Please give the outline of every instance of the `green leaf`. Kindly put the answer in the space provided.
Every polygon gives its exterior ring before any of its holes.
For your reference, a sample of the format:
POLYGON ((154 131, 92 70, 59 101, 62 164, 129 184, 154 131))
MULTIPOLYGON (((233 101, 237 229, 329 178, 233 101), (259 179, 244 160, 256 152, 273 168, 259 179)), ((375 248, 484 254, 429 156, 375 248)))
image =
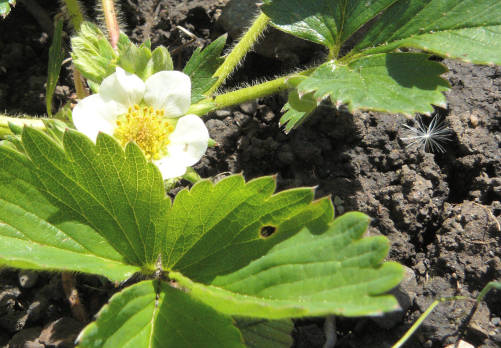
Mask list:
POLYGON ((369 223, 368 217, 361 213, 347 213, 335 220, 325 232, 321 233, 316 229, 310 231, 307 227, 292 237, 277 244, 264 256, 251 262, 246 266, 232 273, 216 277, 208 285, 194 282, 177 272, 169 272, 169 278, 174 279, 194 297, 225 314, 271 319, 279 319, 292 317, 319 316, 331 314, 346 316, 374 315, 397 309, 399 305, 393 296, 382 294, 390 290, 400 282, 403 272, 401 265, 391 262, 382 263, 389 249, 389 243, 384 236, 361 238, 369 223))
POLYGON ((279 122, 279 126, 284 127, 285 134, 289 134, 292 130, 296 128, 304 122, 310 114, 310 113, 302 111, 297 110, 293 107, 292 107, 290 103, 286 103, 283 107, 281 111, 285 113, 281 117, 279 122))
POLYGON ((119 347, 132 347, 172 348, 177 347, 244 347, 239 331, 233 325, 231 317, 220 314, 209 307, 193 299, 189 295, 166 284, 153 281, 144 281, 129 287, 111 298, 109 303, 98 314, 98 319, 83 330, 78 347, 83 348, 119 347))
POLYGON ((280 126, 285 126, 285 133, 288 134, 292 129, 296 128, 316 109, 317 105, 317 101, 314 97, 312 93, 304 95, 300 97, 296 89, 294 89, 289 92, 288 102, 284 106, 281 111, 286 113, 280 118, 280 126))
MULTIPOLYGON (((38 175, 46 175, 39 172, 37 166, 24 155, 3 144, 0 148, 0 264, 15 267, 48 270, 66 270, 98 274, 103 275, 113 280, 122 280, 128 278, 134 273, 139 271, 139 267, 127 264, 123 257, 95 230, 89 226, 73 218, 67 208, 62 206, 48 193, 44 184, 40 179, 38 175)), ((40 143, 41 150, 46 151, 49 157, 54 147, 45 147, 40 143)), ((47 177, 49 184, 52 177, 47 177)))
POLYGON ((466 61, 483 64, 501 64, 501 2, 488 0, 399 0, 384 13, 371 28, 365 37, 355 46, 355 51, 367 50, 362 54, 371 54, 391 51, 399 47, 411 47, 425 50, 442 56, 461 59, 466 61))
POLYGON ((64 50, 62 50, 62 32, 64 20, 61 18, 56 21, 53 39, 53 41, 49 49, 48 76, 46 91, 46 107, 48 115, 52 117, 52 100, 59 76, 61 68, 62 63, 64 58, 64 50))
POLYGON ((74 131, 67 130, 63 139, 64 151, 38 132, 28 128, 23 133, 23 140, 27 153, 38 169, 39 179, 44 185, 51 196, 83 223, 93 227, 97 231, 120 253, 132 264, 145 267, 154 265, 162 247, 165 231, 165 219, 171 202, 165 195, 161 174, 155 166, 147 161, 138 146, 130 142, 124 150, 113 138, 102 133, 99 134, 95 145, 85 136, 74 131))
MULTIPOLYGON (((116 66, 117 55, 111 46, 103 32, 95 25, 89 22, 83 22, 81 26, 79 34, 71 39, 72 49, 72 58, 75 65, 85 78, 89 79, 95 83, 100 84, 105 77, 115 72, 116 66)), ((127 41, 120 35, 119 47, 122 47, 127 41)))
POLYGON ((241 175, 234 175, 220 181, 215 185, 206 180, 195 184, 190 191, 184 190, 178 193, 168 217, 166 248, 162 258, 166 269, 175 269, 194 280, 209 281, 218 275, 232 272, 246 265, 251 261, 263 255, 276 244, 298 232, 302 227, 315 222, 327 224, 333 218, 333 206, 328 198, 311 203, 314 194, 312 188, 300 188, 288 190, 272 195, 277 185, 272 177, 259 178, 246 183, 241 175), (261 232, 268 230, 275 231, 270 237, 261 236, 261 232))
POLYGON ((247 348, 288 348, 292 346, 293 342, 291 335, 294 325, 292 321, 287 319, 281 320, 273 320, 273 321, 261 319, 235 318, 237 327, 239 328, 242 334, 247 348))
POLYGON ((271 18, 273 25, 279 29, 301 38, 324 45, 330 49, 340 48, 341 44, 351 36, 367 22, 373 18, 379 13, 397 0, 383 0, 365 1, 343 0, 334 1, 330 0, 317 0, 313 1, 295 0, 264 0, 264 5, 260 8, 265 14, 271 18))
POLYGON ((221 36, 204 49, 197 48, 187 63, 183 71, 186 74, 191 77, 192 89, 191 103, 193 104, 205 98, 202 94, 210 89, 217 79, 213 75, 223 60, 220 56, 226 42, 227 34, 221 36))
POLYGON ((11 6, 15 6, 16 5, 16 1, 14 0, 0 0, 0 16, 2 16, 4 18, 9 14, 11 10, 11 6))
POLYGON ((445 107, 446 99, 442 92, 448 90, 449 84, 439 76, 447 70, 442 64, 428 60, 429 56, 425 54, 395 53, 389 53, 363 57, 346 65, 338 65, 334 62, 328 62, 322 65, 297 86, 300 93, 309 93, 314 91, 314 96, 319 100, 329 96, 333 104, 337 105, 346 104, 351 112, 356 109, 365 109, 410 114, 417 113, 431 113, 433 109, 432 104, 445 107))

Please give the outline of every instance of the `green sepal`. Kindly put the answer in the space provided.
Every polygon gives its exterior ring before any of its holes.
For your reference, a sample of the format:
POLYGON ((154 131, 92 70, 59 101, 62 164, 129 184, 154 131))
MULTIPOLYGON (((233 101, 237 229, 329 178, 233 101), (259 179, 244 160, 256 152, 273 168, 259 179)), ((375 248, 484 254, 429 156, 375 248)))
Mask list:
POLYGON ((227 35, 226 34, 219 37, 204 49, 197 48, 192 55, 183 70, 183 72, 189 76, 191 80, 192 86, 191 103, 193 104, 205 98, 203 94, 209 90, 217 80, 217 78, 212 76, 216 71, 223 61, 221 54, 227 39, 227 35))
POLYGON ((163 46, 159 46, 151 53, 151 57, 148 62, 143 74, 143 79, 147 79, 150 76, 158 72, 172 70, 173 68, 173 64, 172 59, 167 49, 163 46))
POLYGON ((126 71, 130 73, 134 74, 145 80, 148 74, 147 67, 151 57, 151 51, 148 47, 144 46, 139 47, 133 44, 131 44, 125 51, 121 53, 118 59, 117 65, 121 67, 126 71))

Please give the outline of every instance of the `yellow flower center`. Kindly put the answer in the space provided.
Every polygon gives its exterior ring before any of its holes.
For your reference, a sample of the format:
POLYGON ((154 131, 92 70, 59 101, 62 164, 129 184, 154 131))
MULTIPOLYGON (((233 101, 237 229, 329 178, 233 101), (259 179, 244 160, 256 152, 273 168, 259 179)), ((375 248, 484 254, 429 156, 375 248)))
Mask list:
POLYGON ((167 146, 170 142, 169 135, 173 132, 175 124, 174 120, 165 119, 163 109, 157 110, 152 107, 140 106, 136 104, 129 108, 126 114, 119 117, 116 122, 117 126, 115 130, 114 135, 123 146, 132 141, 136 143, 143 151, 148 160, 157 160, 163 157, 167 154, 167 146))

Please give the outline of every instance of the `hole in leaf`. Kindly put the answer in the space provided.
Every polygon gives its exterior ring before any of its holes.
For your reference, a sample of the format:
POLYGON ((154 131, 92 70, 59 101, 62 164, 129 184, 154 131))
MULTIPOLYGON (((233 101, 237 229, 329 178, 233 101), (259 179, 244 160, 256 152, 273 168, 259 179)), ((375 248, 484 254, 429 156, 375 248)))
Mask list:
POLYGON ((269 226, 265 226, 261 227, 260 232, 260 237, 263 238, 267 238, 271 236, 271 235, 275 233, 277 227, 268 225, 269 226))

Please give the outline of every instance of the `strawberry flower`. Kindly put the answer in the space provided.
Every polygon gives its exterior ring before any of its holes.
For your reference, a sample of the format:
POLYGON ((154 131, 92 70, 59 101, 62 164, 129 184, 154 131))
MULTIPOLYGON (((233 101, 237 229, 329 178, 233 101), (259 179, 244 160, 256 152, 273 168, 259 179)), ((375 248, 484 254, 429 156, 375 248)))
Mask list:
POLYGON ((180 71, 163 71, 155 73, 144 82, 138 76, 126 72, 118 66, 116 72, 107 77, 102 81, 98 93, 85 98, 76 105, 73 111, 73 121, 76 129, 95 141, 99 131, 114 136, 124 146, 129 142, 133 141, 142 149, 147 159, 157 165, 164 179, 174 178, 183 175, 188 167, 197 163, 206 151, 209 138, 208 131, 203 121, 197 116, 193 114, 185 115, 190 105, 191 93, 191 82, 189 77, 180 71))

